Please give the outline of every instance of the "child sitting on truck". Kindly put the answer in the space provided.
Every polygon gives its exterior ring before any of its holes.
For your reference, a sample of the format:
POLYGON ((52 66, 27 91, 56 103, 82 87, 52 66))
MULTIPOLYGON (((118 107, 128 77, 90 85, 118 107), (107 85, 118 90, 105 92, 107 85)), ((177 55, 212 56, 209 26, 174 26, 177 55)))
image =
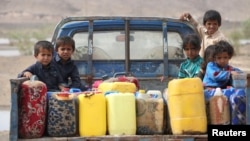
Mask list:
POLYGON ((205 88, 215 88, 219 87, 223 89, 227 88, 227 86, 232 86, 232 81, 231 76, 233 75, 237 75, 238 73, 242 73, 242 71, 241 70, 230 65, 229 66, 229 61, 233 56, 235 54, 234 49, 231 44, 226 41, 224 41, 222 40, 215 44, 215 49, 213 57, 214 57, 214 61, 208 63, 206 68, 206 72, 203 81, 205 88))
POLYGON ((44 82, 46 84, 48 92, 49 91, 61 91, 64 89, 63 80, 58 70, 51 62, 53 55, 53 46, 50 42, 46 41, 38 41, 34 46, 34 55, 37 60, 38 61, 34 64, 33 64, 24 70, 19 74, 18 75, 19 79, 21 77, 25 77, 30 78, 33 76, 31 75, 36 75, 40 81, 44 82))
POLYGON ((208 63, 214 60, 213 55, 214 55, 215 47, 217 46, 213 45, 209 45, 205 50, 204 54, 203 63, 201 64, 200 71, 198 75, 198 77, 200 77, 202 81, 206 72, 206 68, 208 63))
POLYGON ((55 49, 57 53, 52 60, 54 64, 58 67, 61 74, 63 78, 64 83, 66 83, 67 84, 69 88, 77 88, 83 91, 87 90, 87 89, 81 82, 80 76, 76 65, 75 65, 73 60, 71 60, 71 56, 75 50, 75 42, 71 37, 67 36, 63 37, 61 37, 56 40, 56 42, 55 49))
POLYGON ((200 41, 201 43, 199 36, 196 34, 190 34, 183 38, 183 43, 182 47, 187 57, 187 59, 183 62, 181 63, 180 68, 178 75, 178 78, 190 78, 197 77, 197 76, 199 72, 201 63, 203 62, 203 60, 199 54, 200 48, 200 41))

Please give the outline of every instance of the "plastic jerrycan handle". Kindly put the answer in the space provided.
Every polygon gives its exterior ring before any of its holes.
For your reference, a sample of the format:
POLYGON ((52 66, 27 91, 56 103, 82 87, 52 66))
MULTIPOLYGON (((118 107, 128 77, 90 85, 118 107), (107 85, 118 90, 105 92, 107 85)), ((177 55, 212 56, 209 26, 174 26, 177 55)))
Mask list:
POLYGON ((34 81, 39 80, 37 76, 36 75, 32 75, 30 78, 31 81, 34 81))
POLYGON ((85 91, 84 93, 83 91, 84 97, 90 97, 96 94, 101 94, 103 92, 97 91, 85 91))
POLYGON ((147 92, 148 96, 149 94, 151 98, 162 98, 162 94, 161 91, 157 90, 148 90, 147 92))
POLYGON ((137 94, 136 97, 139 98, 150 98, 150 95, 146 94, 145 91, 146 90, 140 89, 137 94))

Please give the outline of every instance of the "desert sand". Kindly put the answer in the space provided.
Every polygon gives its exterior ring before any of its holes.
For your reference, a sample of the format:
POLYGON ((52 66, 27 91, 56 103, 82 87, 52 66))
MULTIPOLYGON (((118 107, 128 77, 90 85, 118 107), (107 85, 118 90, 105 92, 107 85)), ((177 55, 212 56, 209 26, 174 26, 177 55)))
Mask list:
POLYGON ((10 106, 10 93, 11 95, 10 86, 10 79, 17 78, 18 73, 19 73, 29 65, 35 62, 35 60, 34 56, 17 56, 5 57, 1 56, 0 59, 0 65, 1 63, 0 72, 0 87, 1 91, 0 96, 0 105, 2 108, 5 107, 7 107, 6 108, 10 106))

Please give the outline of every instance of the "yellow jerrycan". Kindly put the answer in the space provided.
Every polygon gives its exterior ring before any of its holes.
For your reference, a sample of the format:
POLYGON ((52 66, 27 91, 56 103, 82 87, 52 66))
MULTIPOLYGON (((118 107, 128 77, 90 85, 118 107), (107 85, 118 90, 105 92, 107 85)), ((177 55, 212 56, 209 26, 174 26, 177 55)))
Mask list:
POLYGON ((108 134, 111 135, 135 135, 136 133, 136 118, 135 97, 134 93, 125 93, 115 92, 106 95, 107 105, 107 114, 108 134))
POLYGON ((87 91, 78 95, 79 109, 79 132, 80 136, 99 136, 106 135, 107 128, 106 113, 106 99, 103 93, 101 92, 97 92, 87 91))
POLYGON ((175 79, 171 80, 168 84, 168 93, 167 97, 168 101, 167 102, 169 109, 170 122, 173 135, 174 134, 183 134, 206 133, 207 131, 207 119, 206 115, 205 102, 204 91, 202 82, 200 78, 185 78, 183 79, 175 79))

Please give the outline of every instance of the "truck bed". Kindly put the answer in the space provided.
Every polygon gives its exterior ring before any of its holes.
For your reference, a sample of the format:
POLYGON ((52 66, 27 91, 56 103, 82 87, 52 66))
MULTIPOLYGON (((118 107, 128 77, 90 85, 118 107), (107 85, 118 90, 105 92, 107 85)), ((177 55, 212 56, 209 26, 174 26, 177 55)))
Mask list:
MULTIPOLYGON (((108 136, 92 137, 46 137, 34 139, 31 140, 38 141, 77 141, 79 140, 84 141, 206 141, 208 140, 207 135, 132 135, 116 136, 112 136, 106 135, 108 136)), ((20 141, 30 141, 30 139, 17 139, 20 141)))
MULTIPOLYGON (((9 140, 12 141, 17 141, 15 140, 24 141, 32 141, 30 140, 39 141, 55 141, 53 140, 60 141, 76 141, 80 140, 85 141, 206 141, 208 140, 208 136, 207 134, 197 135, 173 135, 169 134, 165 135, 130 135, 114 136, 108 135, 104 136, 92 137, 47 137, 45 136, 41 138, 29 139, 19 139, 18 136, 18 128, 17 130, 18 124, 18 115, 17 113, 18 109, 16 101, 18 97, 18 93, 20 86, 21 83, 28 79, 22 78, 18 78, 20 79, 12 79, 10 80, 11 84, 11 122, 9 136, 9 140)), ((249 126, 250 122, 250 111, 249 104, 247 106, 247 123, 249 126)), ((250 74, 248 74, 247 81, 248 79, 247 88, 247 95, 249 95, 250 89, 249 90, 250 84, 250 74)), ((249 103, 250 97, 247 97, 247 103, 249 103)))

